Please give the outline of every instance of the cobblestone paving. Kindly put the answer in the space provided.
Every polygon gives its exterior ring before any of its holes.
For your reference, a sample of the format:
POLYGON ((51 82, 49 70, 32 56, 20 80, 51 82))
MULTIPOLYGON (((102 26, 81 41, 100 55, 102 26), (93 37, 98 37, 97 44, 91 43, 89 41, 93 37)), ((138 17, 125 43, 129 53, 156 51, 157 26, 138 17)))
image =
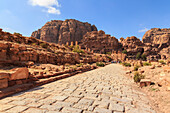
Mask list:
POLYGON ((60 112, 67 113, 90 113, 94 112, 99 113, 156 113, 149 105, 149 100, 145 94, 132 87, 134 85, 133 81, 124 76, 125 72, 122 66, 116 64, 112 64, 102 68, 94 70, 68 78, 51 83, 32 89, 28 91, 13 95, 13 96, 5 98, 0 101, 0 112, 5 113, 56 113, 60 112))

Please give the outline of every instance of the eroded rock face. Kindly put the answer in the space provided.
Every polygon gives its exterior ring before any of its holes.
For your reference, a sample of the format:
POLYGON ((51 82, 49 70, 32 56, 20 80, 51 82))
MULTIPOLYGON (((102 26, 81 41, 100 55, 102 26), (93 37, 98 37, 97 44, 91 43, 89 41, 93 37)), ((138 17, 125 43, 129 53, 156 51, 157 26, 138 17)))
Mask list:
POLYGON ((29 76, 29 70, 26 68, 15 68, 17 69, 12 69, 13 72, 11 74, 9 80, 14 80, 27 79, 29 76))
POLYGON ((142 39, 143 43, 160 44, 162 45, 163 44, 170 45, 170 28, 168 29, 167 29, 154 28, 146 32, 142 39))
POLYGON ((130 36, 132 37, 128 37, 125 39, 121 39, 120 43, 122 44, 122 48, 125 50, 127 50, 127 55, 131 57, 132 58, 136 58, 136 54, 139 52, 142 54, 144 51, 143 46, 144 48, 144 44, 140 41, 141 40, 134 36, 130 36))
POLYGON ((44 41, 56 43, 62 44, 66 44, 66 42, 70 42, 69 43, 73 41, 73 42, 77 41, 79 42, 84 37, 82 36, 88 32, 95 31, 97 31, 97 27, 96 29, 95 25, 92 25, 86 22, 82 22, 72 19, 68 19, 64 21, 57 20, 53 20, 49 22, 48 22, 40 29, 38 31, 34 31, 31 36, 42 40, 44 41))
POLYGON ((132 37, 128 37, 125 39, 121 40, 121 43, 124 49, 132 49, 140 46, 144 46, 144 44, 140 41, 141 40, 134 36, 130 36, 132 37))
POLYGON ((170 45, 169 47, 170 43, 170 28, 166 29, 167 28, 162 29, 158 28, 154 28, 150 30, 145 33, 145 35, 144 35, 142 40, 145 45, 145 50, 147 46, 148 48, 146 49, 149 49, 148 54, 152 56, 149 57, 155 57, 152 55, 157 55, 155 56, 157 60, 158 59, 160 58, 162 59, 166 59, 170 57, 170 45))
POLYGON ((109 35, 105 34, 105 32, 100 30, 101 31, 95 31, 86 33, 83 38, 82 43, 80 44, 82 48, 87 49, 85 48, 89 48, 92 51, 96 53, 104 53, 104 54, 108 52, 117 51, 119 47, 119 44, 118 39, 114 38, 116 37, 112 37, 109 35))

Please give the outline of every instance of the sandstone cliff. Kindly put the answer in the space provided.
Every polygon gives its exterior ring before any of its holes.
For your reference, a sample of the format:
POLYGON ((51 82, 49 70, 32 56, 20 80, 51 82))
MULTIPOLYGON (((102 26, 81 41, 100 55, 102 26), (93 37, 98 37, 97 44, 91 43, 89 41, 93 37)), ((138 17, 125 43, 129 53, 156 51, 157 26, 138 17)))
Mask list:
POLYGON ((35 38, 33 37, 25 37, 18 33, 10 34, 12 33, 5 32, 0 29, 0 67, 3 66, 13 65, 22 66, 26 64, 31 61, 35 63, 41 63, 45 64, 48 63, 53 64, 57 64, 59 65, 69 63, 67 64, 86 63, 90 63, 95 62, 109 60, 105 58, 107 57, 105 56, 97 56, 91 52, 85 51, 82 53, 81 54, 77 51, 73 51, 71 47, 70 46, 66 46, 53 43, 49 43, 35 38))
POLYGON ((156 44, 162 45, 163 44, 169 46, 170 44, 170 28, 168 29, 167 29, 154 28, 146 32, 142 39, 143 43, 147 43, 156 44))
POLYGON ((119 44, 118 39, 114 38, 116 37, 112 37, 109 35, 105 34, 105 32, 101 30, 99 31, 95 31, 86 33, 83 38, 83 40, 82 40, 80 45, 85 49, 88 48, 94 52, 97 53, 101 53, 106 54, 108 52, 112 53, 113 51, 117 51, 119 48, 119 44))
POLYGON ((81 22, 77 20, 72 19, 68 19, 64 21, 58 20, 53 20, 51 21, 46 23, 42 28, 38 30, 33 32, 31 36, 44 41, 56 43, 62 44, 66 44, 66 42, 70 42, 69 43, 73 41, 73 42, 77 41, 79 42, 84 37, 82 36, 88 32, 95 31, 97 31, 97 27, 96 29, 95 25, 92 25, 86 22, 81 22))

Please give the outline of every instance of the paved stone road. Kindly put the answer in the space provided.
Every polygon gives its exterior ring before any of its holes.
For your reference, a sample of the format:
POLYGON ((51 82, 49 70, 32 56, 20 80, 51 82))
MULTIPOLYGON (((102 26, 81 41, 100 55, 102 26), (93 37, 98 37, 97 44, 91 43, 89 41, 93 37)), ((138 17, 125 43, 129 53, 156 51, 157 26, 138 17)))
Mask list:
POLYGON ((132 87, 134 85, 133 81, 128 79, 127 77, 123 76, 125 73, 122 66, 116 64, 112 64, 102 68, 94 70, 81 74, 68 78, 61 80, 35 88, 25 92, 20 93, 10 97, 0 100, 0 111, 4 113, 21 113, 19 112, 28 113, 56 113, 60 112, 69 113, 89 113, 93 112, 100 113, 156 113, 149 105, 149 101, 145 94, 132 87))

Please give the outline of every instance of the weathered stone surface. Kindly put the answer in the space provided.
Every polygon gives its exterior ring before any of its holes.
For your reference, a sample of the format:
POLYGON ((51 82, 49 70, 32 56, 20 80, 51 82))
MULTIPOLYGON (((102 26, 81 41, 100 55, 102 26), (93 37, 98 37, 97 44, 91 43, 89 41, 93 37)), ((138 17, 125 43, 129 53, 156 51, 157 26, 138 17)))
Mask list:
POLYGON ((100 30, 101 31, 95 31, 86 33, 83 37, 83 41, 82 39, 80 46, 85 49, 87 49, 87 48, 94 52, 95 53, 105 53, 103 54, 110 52, 112 53, 113 51, 117 51, 119 47, 119 45, 118 41, 115 37, 111 37, 110 35, 105 34, 105 32, 100 30))
MULTIPOLYGON (((101 68, 81 74, 81 75, 70 77, 66 79, 56 81, 24 92, 10 97, 5 98, 0 100, 1 105, 0 108, 0 112, 7 112, 7 110, 11 111, 10 109, 14 110, 15 113, 21 105, 29 108, 24 111, 24 113, 34 113, 32 112, 41 113, 45 113, 48 111, 53 113, 55 110, 55 113, 59 112, 70 113, 85 113, 87 112, 110 113, 114 112, 119 113, 127 112, 133 110, 134 108, 138 110, 143 109, 146 105, 149 111, 152 108, 148 105, 149 101, 146 94, 141 92, 138 88, 134 88, 134 82, 128 78, 129 77, 124 76, 125 72, 122 66, 116 64, 112 64, 102 68, 101 68), (6 103, 9 104, 7 107, 6 103), (14 107, 18 105, 19 107, 14 107), (11 103, 13 106, 10 106, 11 103), (12 107, 16 109, 12 109, 12 107)), ((145 113, 144 111, 140 113, 145 113)))
POLYGON ((158 44, 162 44, 160 45, 165 44, 170 45, 170 29, 164 29, 156 28, 152 28, 152 29, 146 32, 142 39, 143 42, 145 43, 158 44))
POLYGON ((78 41, 79 42, 84 37, 82 36, 88 32, 95 31, 97 31, 97 28, 93 25, 90 24, 86 22, 85 23, 72 19, 68 19, 64 21, 58 20, 53 20, 49 22, 46 23, 42 28, 37 31, 33 32, 31 36, 42 40, 44 41, 56 43, 62 44, 66 44, 66 42, 72 43, 70 42, 74 41, 78 41))
POLYGON ((9 87, 8 86, 8 79, 4 78, 6 79, 0 79, 0 89, 5 88, 9 87))
POLYGON ((26 68, 18 68, 11 70, 13 71, 10 76, 9 80, 13 80, 26 79, 29 77, 29 70, 26 68))
POLYGON ((151 80, 147 79, 141 79, 140 83, 140 87, 147 86, 149 86, 151 84, 151 80))
POLYGON ((126 53, 128 58, 132 59, 136 59, 136 56, 138 52, 141 52, 141 55, 144 51, 143 46, 145 45, 139 40, 141 39, 136 38, 138 37, 132 36, 130 37, 125 38, 127 39, 123 39, 119 42, 122 44, 122 48, 128 52, 126 53))
POLYGON ((0 79, 8 78, 7 79, 9 78, 9 73, 1 72, 0 73, 0 79))
POLYGON ((125 109, 123 105, 112 103, 110 103, 109 109, 115 111, 124 112, 125 109))

